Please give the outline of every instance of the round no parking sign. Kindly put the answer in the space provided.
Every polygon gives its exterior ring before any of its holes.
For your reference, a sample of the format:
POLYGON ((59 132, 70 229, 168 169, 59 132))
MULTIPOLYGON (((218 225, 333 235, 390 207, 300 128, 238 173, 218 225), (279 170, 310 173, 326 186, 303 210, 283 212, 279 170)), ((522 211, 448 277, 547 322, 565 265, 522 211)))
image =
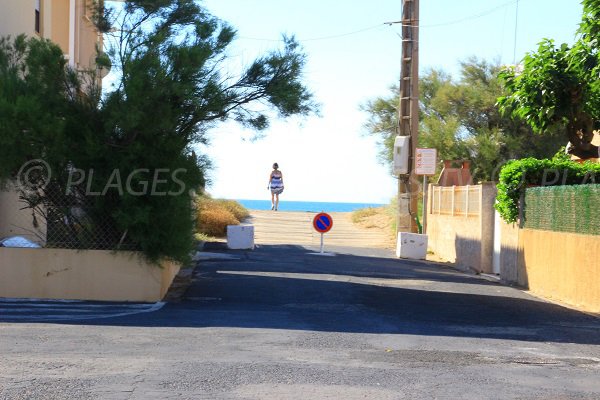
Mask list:
POLYGON ((333 223, 332 217, 328 214, 323 212, 321 212, 314 217, 313 222, 313 226, 316 231, 320 233, 325 233, 329 231, 332 227, 333 223))

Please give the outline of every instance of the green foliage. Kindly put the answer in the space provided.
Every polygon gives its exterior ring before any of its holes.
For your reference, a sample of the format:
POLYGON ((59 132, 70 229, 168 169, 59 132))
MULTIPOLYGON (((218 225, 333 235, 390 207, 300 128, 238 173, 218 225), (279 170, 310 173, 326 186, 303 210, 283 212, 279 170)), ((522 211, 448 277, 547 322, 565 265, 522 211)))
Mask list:
POLYGON ((536 52, 528 53, 524 58, 522 71, 512 68, 505 69, 500 76, 508 91, 507 95, 499 97, 499 105, 504 112, 527 122, 535 132, 545 134, 550 130, 557 127, 564 128, 570 144, 567 150, 572 154, 582 158, 598 158, 598 147, 591 144, 594 129, 597 129, 600 118, 600 85, 597 78, 600 68, 597 36, 593 35, 600 24, 600 3, 596 0, 584 0, 584 14, 578 37, 573 47, 566 44, 556 46, 553 40, 547 38, 541 42, 536 52))
POLYGON ((20 38, 0 41, 0 181, 15 180, 20 167, 29 160, 42 159, 52 168, 52 180, 34 174, 33 186, 23 189, 22 195, 29 208, 44 211, 50 231, 61 233, 71 247, 85 248, 95 234, 102 233, 101 248, 142 250, 152 261, 164 257, 185 263, 192 248, 195 228, 193 193, 203 188, 210 163, 206 155, 196 155, 192 149, 195 144, 207 142, 206 132, 219 122, 231 119, 259 130, 267 127, 274 111, 278 116, 305 115, 317 111, 312 95, 300 81, 306 58, 294 38, 284 38, 282 48, 268 52, 237 73, 226 67, 227 51, 235 36, 234 29, 211 15, 194 0, 105 2, 106 8, 98 7, 93 19, 100 31, 105 33, 106 54, 97 56, 103 67, 111 66, 117 77, 116 83, 100 92, 93 71, 75 71, 68 68, 60 48, 45 40, 20 38))
POLYGON ((0 116, 0 179, 7 179, 23 165, 25 154, 41 154, 46 147, 56 149, 65 144, 59 144, 54 141, 43 143, 44 139, 56 134, 65 137, 69 122, 66 118, 77 106, 65 97, 81 89, 75 75, 65 69, 66 65, 61 49, 47 41, 29 40, 22 35, 12 40, 8 38, 0 38, 0 116), (27 76, 23 75, 27 70, 27 76))
POLYGON ((528 229, 547 230, 558 232, 568 232, 587 235, 600 235, 600 213, 596 213, 597 205, 600 201, 600 184, 587 184, 585 185, 559 186, 546 188, 538 187, 527 190, 524 198, 523 217, 523 227, 528 229))
POLYGON ((582 163, 572 162, 561 155, 553 159, 542 159, 528 158, 510 161, 502 168, 498 185, 497 201, 495 206, 503 220, 509 223, 515 223, 519 217, 519 203, 528 186, 547 186, 593 184, 600 181, 600 164, 588 162, 582 163))
POLYGON ((260 130, 269 127, 270 115, 257 105, 269 105, 282 117, 309 114, 318 110, 311 94, 300 80, 306 59, 294 37, 283 37, 283 49, 273 50, 258 58, 236 74, 224 68, 228 47, 236 36, 232 27, 211 15, 193 0, 164 0, 159 2, 149 1, 129 1, 119 13, 108 7, 104 14, 113 26, 119 26, 122 30, 106 34, 107 52, 118 72, 122 74, 120 84, 106 96, 106 107, 121 109, 126 102, 129 117, 124 130, 139 123, 139 119, 148 116, 156 119, 163 114, 145 115, 148 107, 160 105, 167 108, 169 118, 179 119, 178 130, 184 141, 205 141, 204 133, 214 122, 233 119, 246 126, 260 130))
MULTIPOLYGON (((459 80, 455 81, 442 70, 430 70, 420 78, 420 120, 419 147, 437 148, 440 160, 472 159, 474 179, 484 181, 496 179, 498 167, 507 159, 530 156, 541 157, 549 157, 556 151, 562 138, 558 131, 544 137, 537 135, 522 121, 517 121, 501 115, 496 104, 497 98, 503 94, 504 90, 498 78, 499 65, 472 58, 461 63, 461 75, 459 80)), ((379 138, 380 160, 391 167, 393 143, 396 134, 398 97, 397 87, 392 87, 389 96, 368 101, 362 108, 370 116, 365 126, 367 132, 379 138)))
POLYGON ((398 111, 399 95, 397 86, 392 86, 388 97, 381 97, 367 101, 364 105, 361 106, 361 110, 369 114, 369 118, 364 126, 368 133, 378 138, 378 158, 381 163, 385 165, 389 165, 391 170, 394 140, 397 134, 398 118, 398 111))
MULTIPOLYGON (((138 127, 140 140, 126 145, 117 137, 124 132, 126 109, 115 111, 101 106, 97 88, 81 83, 94 81, 90 76, 70 70, 66 65, 61 49, 49 41, 19 37, 14 41, 0 40, 0 112, 3 116, 0 126, 0 179, 15 180, 22 165, 31 160, 43 160, 52 172, 51 181, 43 175, 29 175, 29 186, 19 188, 25 205, 36 212, 38 218, 45 218, 48 228, 48 244, 59 247, 140 250, 151 260, 165 257, 184 262, 191 250, 193 229, 190 191, 204 185, 203 171, 207 162, 190 152, 184 142, 175 140, 176 129, 164 123, 159 127, 139 123, 138 127), (108 129, 112 123, 120 129, 108 129), (173 180, 172 171, 180 171, 173 180), (137 169, 144 172, 133 174, 137 169)), ((145 113, 165 116, 165 106, 148 108, 145 113)), ((146 116, 147 122, 157 122, 146 116)))

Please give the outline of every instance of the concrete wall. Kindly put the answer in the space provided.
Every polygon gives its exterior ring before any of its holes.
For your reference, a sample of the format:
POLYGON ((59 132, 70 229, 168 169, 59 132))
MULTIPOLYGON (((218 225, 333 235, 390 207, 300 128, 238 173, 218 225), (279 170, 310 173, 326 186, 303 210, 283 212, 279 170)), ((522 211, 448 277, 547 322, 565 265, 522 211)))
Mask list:
POLYGON ((493 203, 496 195, 496 187, 491 184, 483 184, 479 201, 481 205, 478 215, 462 216, 440 215, 432 213, 431 198, 428 199, 427 232, 430 250, 443 260, 455 263, 462 267, 476 271, 490 273, 492 272, 494 217, 493 203))
POLYGON ((512 224, 508 224, 501 220, 500 223, 500 239, 501 243, 499 259, 501 279, 507 283, 514 284, 521 286, 525 286, 526 284, 523 273, 520 267, 519 232, 519 229, 516 223, 512 224))
MULTIPOLYGON (((600 313, 600 236, 537 230, 519 228, 517 224, 507 224, 502 221, 499 228, 500 236, 500 252, 499 256, 500 276, 503 282, 516 285, 528 289, 535 295, 560 302, 585 311, 600 313)), ((431 202, 429 206, 427 231, 430 249, 440 258, 466 268, 483 272, 492 272, 494 225, 494 211, 495 187, 483 187, 481 200, 482 210, 479 216, 456 216, 431 214, 431 202)))
POLYGON ((482 185, 481 202, 480 227, 481 225, 481 272, 489 273, 493 273, 493 246, 495 211, 494 206, 496 198, 497 192, 496 186, 491 183, 486 183, 482 185))
POLYGON ((26 206, 19 198, 19 194, 13 190, 0 191, 0 239, 12 236, 22 236, 30 240, 43 246, 46 241, 46 223, 45 218, 37 217, 37 228, 33 222, 32 213, 30 209, 22 209, 26 206))
POLYGON ((115 252, 95 250, 82 251, 62 249, 38 249, 0 248, 0 297, 13 298, 75 299, 80 300, 150 302, 160 301, 165 295, 180 267, 177 263, 165 262, 159 266, 148 263, 138 252, 115 252))
POLYGON ((523 258, 529 290, 544 297, 561 301, 582 309, 600 313, 600 236, 582 235, 568 233, 523 229, 520 233, 519 242, 523 252, 523 258))
MULTIPOLYGON (((600 313, 600 236, 536 229, 524 229, 515 224, 500 223, 500 264, 501 268, 500 275, 503 282, 516 285, 528 289, 534 294, 569 305, 580 310, 600 313)), ((550 212, 547 217, 553 218, 550 212)))
POLYGON ((464 267, 476 270, 480 270, 480 230, 479 217, 470 217, 464 216, 456 217, 445 215, 441 215, 429 214, 427 224, 428 248, 435 253, 435 255, 443 260, 459 264, 464 267))
POLYGON ((560 302, 581 310, 600 313, 600 236, 587 235, 527 229, 519 229, 505 224, 502 240, 502 260, 501 277, 504 282, 521 286, 542 297, 560 302))

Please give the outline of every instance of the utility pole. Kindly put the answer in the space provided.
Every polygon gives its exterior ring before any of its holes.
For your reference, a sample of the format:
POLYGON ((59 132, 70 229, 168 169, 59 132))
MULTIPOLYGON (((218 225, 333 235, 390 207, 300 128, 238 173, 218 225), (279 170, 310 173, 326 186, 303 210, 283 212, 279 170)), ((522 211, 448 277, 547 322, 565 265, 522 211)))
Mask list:
POLYGON ((418 180, 414 173, 415 163, 414 161, 418 139, 419 117, 418 63, 419 23, 419 0, 403 0, 402 7, 402 20, 387 23, 391 24, 402 23, 402 44, 399 113, 399 136, 410 136, 409 174, 398 176, 398 209, 397 232, 417 232, 418 228, 416 222, 418 206, 418 180))

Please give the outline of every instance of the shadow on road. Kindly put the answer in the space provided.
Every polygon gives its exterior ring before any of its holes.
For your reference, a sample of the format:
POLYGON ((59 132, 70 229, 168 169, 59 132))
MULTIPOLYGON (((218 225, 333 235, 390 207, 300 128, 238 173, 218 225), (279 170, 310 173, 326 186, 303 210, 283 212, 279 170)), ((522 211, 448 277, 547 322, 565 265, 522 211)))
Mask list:
POLYGON ((251 252, 227 252, 240 258, 235 260, 218 259, 201 262, 195 272, 195 280, 182 302, 167 305, 158 312, 121 318, 85 321, 79 323, 89 325, 204 328, 209 327, 258 328, 379 334, 405 334, 589 344, 600 344, 600 320, 591 316, 536 299, 520 291, 451 270, 420 262, 397 260, 386 250, 375 256, 368 250, 338 248, 336 257, 310 255, 308 249, 297 246, 262 246, 251 252))

